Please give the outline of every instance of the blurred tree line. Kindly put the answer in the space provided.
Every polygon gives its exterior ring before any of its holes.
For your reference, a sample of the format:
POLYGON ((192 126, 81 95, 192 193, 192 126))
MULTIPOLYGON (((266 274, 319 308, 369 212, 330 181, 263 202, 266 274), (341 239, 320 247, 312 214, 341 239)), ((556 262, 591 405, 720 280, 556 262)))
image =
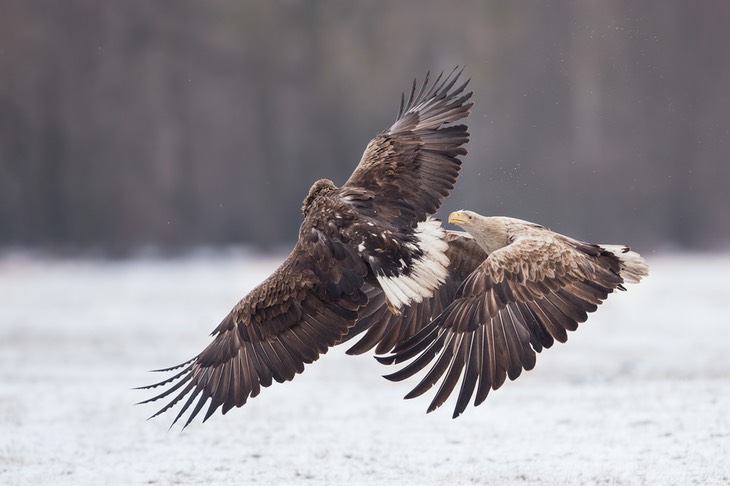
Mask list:
POLYGON ((356 165, 369 138, 393 122, 401 92, 426 73, 464 65, 475 93, 470 125, 471 140, 459 185, 441 212, 462 208, 535 220, 576 237, 604 242, 627 242, 644 251, 655 248, 726 249, 730 246, 730 103, 726 100, 730 79, 730 1, 634 0, 403 2, 285 1, 258 2, 190 1, 1 0, 0 5, 0 246, 9 247, 71 248, 123 252, 148 245, 164 248, 243 243, 266 245, 288 244, 296 238, 300 203, 313 180, 326 176, 341 184, 356 165))

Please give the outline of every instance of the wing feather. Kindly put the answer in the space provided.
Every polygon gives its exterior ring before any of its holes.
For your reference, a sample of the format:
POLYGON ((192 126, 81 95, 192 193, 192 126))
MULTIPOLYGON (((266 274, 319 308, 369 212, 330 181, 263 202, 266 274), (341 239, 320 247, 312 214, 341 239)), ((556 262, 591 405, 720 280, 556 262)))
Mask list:
POLYGON ((437 391, 428 409, 429 412, 434 410, 443 404, 453 391, 458 383, 464 369, 467 360, 466 355, 470 349, 471 334, 462 333, 457 335, 452 335, 455 342, 449 343, 448 349, 453 349, 453 356, 446 359, 446 352, 439 357, 439 361, 444 360, 446 365, 448 366, 448 370, 437 391))
POLYGON ((476 405, 481 404, 487 397, 492 387, 492 375, 490 371, 491 362, 489 359, 489 351, 490 341, 487 335, 489 328, 484 325, 475 331, 479 340, 480 348, 475 351, 481 355, 479 360, 480 368, 478 369, 479 379, 474 404, 476 405))
POLYGON ((470 400, 474 393, 479 377, 479 372, 481 368, 481 357, 480 338, 482 327, 475 332, 466 334, 468 341, 468 348, 464 375, 452 418, 458 417, 466 408, 470 400))

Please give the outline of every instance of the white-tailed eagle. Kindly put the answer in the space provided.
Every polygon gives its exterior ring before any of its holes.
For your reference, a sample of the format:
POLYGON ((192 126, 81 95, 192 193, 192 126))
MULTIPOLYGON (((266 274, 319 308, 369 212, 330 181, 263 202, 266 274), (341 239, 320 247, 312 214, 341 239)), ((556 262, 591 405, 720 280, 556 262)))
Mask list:
POLYGON ((375 321, 360 324, 367 333, 351 351, 358 353, 377 345, 380 353, 393 348, 393 355, 377 358, 386 365, 412 360, 408 365, 385 377, 395 381, 406 379, 430 365, 430 369, 406 398, 419 396, 441 382, 429 407, 429 412, 443 404, 461 380, 453 415, 454 419, 463 412, 475 393, 474 406, 481 404, 491 390, 500 388, 508 376, 511 381, 535 366, 537 352, 568 339, 567 331, 573 331, 615 290, 625 290, 623 283, 637 283, 648 274, 648 266, 639 254, 622 245, 589 244, 554 232, 538 224, 507 217, 485 217, 470 211, 456 211, 449 216, 449 222, 459 225, 469 233, 449 231, 445 238, 449 245, 447 254, 452 262, 448 280, 432 298, 412 306, 401 318, 390 316, 375 308, 362 319, 375 321), (433 319, 423 318, 424 309, 433 319), (414 325, 408 316, 416 316, 414 325))
POLYGON ((466 125, 454 123, 469 115, 471 92, 464 92, 468 82, 456 84, 461 72, 456 70, 448 76, 439 76, 432 84, 426 79, 418 90, 415 81, 407 100, 403 96, 395 124, 371 140, 351 177, 339 189, 328 179, 316 180, 303 202, 302 210, 304 217, 295 247, 279 268, 238 303, 213 332, 213 340, 200 354, 180 365, 158 371, 175 372, 172 377, 144 388, 167 387, 163 392, 142 403, 166 398, 170 401, 153 416, 159 415, 184 400, 173 424, 188 410, 187 426, 209 401, 204 421, 220 408, 224 414, 234 407, 240 407, 274 382, 288 381, 344 337, 353 327, 372 296, 378 295, 378 304, 395 316, 408 306, 430 298, 448 277, 449 259, 445 254, 448 248, 439 221, 430 218, 454 187, 469 136, 466 125))

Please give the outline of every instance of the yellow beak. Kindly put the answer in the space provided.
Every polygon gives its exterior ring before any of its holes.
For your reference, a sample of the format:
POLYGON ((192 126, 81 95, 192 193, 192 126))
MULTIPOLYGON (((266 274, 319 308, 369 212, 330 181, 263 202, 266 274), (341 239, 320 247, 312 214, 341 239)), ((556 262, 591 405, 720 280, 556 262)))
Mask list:
POLYGON ((462 211, 455 211, 450 214, 448 218, 448 222, 452 224, 461 224, 465 222, 466 222, 466 218, 462 211))

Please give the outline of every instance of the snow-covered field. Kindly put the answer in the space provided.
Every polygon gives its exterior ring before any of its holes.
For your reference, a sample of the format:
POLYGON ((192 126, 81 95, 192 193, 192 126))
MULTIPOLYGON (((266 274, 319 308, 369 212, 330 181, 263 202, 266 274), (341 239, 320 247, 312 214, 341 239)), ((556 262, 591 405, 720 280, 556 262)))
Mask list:
POLYGON ((538 355, 537 368, 493 393, 481 407, 468 409, 457 421, 450 418, 453 402, 431 414, 424 414, 431 395, 410 401, 401 400, 414 382, 390 383, 379 376, 389 370, 368 356, 347 357, 340 348, 333 350, 292 382, 271 387, 241 409, 168 431, 173 414, 146 421, 155 406, 132 406, 150 394, 133 388, 159 378, 145 370, 176 364, 198 353, 209 340, 208 334, 246 290, 268 275, 278 261, 239 255, 178 260, 117 262, 37 260, 19 257, 0 259, 0 484, 421 484, 730 484, 730 256, 649 257, 651 275, 645 282, 609 299, 568 341, 538 355))

